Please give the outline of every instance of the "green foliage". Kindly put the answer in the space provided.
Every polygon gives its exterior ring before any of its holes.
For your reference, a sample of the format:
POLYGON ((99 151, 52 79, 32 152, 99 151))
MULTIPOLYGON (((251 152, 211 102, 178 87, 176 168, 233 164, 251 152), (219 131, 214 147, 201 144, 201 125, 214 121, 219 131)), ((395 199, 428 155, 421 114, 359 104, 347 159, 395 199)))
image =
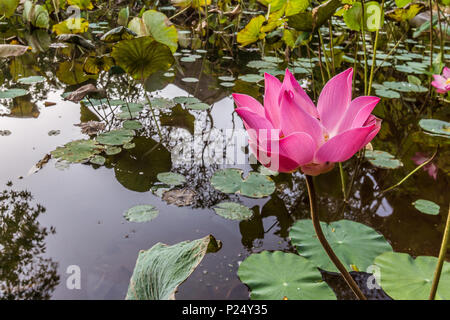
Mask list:
POLYGON ((124 214, 125 219, 131 222, 147 222, 157 217, 159 213, 158 209, 157 209, 152 205, 137 205, 127 210, 124 214))
POLYGON ((14 13, 20 2, 20 0, 3 0, 1 1, 0 2, 0 16, 4 16, 7 18, 11 17, 14 13))
POLYGON ((440 206, 433 202, 428 200, 420 199, 412 203, 417 210, 423 213, 433 215, 438 215, 440 210, 440 206))
POLYGON ((185 241, 170 246, 162 243, 158 243, 148 250, 139 252, 138 258, 131 278, 126 297, 127 300, 164 300, 175 299, 175 293, 179 285, 187 279, 200 263, 207 252, 214 252, 220 249, 220 242, 210 235, 203 238, 191 241, 185 241))
POLYGON ((75 163, 81 162, 90 158, 102 151, 102 146, 98 145, 96 141, 90 140, 78 140, 67 143, 63 147, 59 147, 55 150, 51 152, 52 156, 56 158, 70 162, 75 163))
POLYGON ((238 275, 241 281, 245 283, 251 290, 251 300, 281 300, 285 299, 292 300, 335 300, 336 297, 331 289, 322 279, 320 272, 315 266, 306 259, 295 254, 278 251, 272 252, 264 251, 260 253, 252 254, 243 261, 239 266, 238 275))
POLYGON ((215 212, 219 215, 227 219, 236 220, 248 220, 253 214, 253 212, 247 207, 243 205, 237 203, 231 202, 221 202, 215 207, 214 208, 215 212))
POLYGON ((392 155, 387 152, 379 150, 375 150, 371 151, 370 150, 366 150, 365 155, 366 158, 370 163, 376 167, 384 169, 396 169, 404 165, 403 164, 403 163, 392 155))

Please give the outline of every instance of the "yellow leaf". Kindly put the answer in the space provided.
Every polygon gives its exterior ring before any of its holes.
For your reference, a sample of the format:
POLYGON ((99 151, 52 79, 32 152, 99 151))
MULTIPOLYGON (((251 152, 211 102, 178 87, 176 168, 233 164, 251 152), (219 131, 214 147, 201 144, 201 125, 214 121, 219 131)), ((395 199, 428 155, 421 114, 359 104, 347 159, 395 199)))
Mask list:
POLYGON ((87 20, 83 18, 70 18, 68 19, 63 21, 53 26, 52 30, 58 35, 63 34, 68 34, 73 33, 71 34, 83 33, 87 31, 89 27, 89 24, 87 20))
POLYGON ((265 21, 265 17, 261 15, 258 16, 253 18, 252 18, 250 22, 237 34, 237 41, 243 46, 245 46, 265 37, 265 33, 260 30, 262 26, 265 21))

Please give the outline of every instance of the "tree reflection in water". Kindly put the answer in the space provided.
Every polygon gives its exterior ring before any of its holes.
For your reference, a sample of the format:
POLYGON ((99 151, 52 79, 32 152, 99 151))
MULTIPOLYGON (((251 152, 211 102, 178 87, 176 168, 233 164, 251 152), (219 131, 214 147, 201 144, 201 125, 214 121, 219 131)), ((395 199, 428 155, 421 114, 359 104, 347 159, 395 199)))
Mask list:
POLYGON ((3 190, 0 194, 0 299, 49 299, 53 290, 59 282, 59 277, 57 273, 57 263, 51 259, 42 257, 46 250, 45 238, 49 235, 55 233, 55 228, 42 227, 38 221, 39 215, 45 212, 45 208, 39 204, 33 207, 31 203, 32 197, 31 193, 26 191, 3 190))

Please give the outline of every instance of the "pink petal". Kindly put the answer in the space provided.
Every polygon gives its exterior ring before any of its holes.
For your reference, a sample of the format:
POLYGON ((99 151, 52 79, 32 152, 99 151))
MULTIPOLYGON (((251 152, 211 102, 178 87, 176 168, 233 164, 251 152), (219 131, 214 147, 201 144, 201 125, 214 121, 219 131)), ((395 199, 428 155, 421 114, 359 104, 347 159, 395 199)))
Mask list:
POLYGON ((315 156, 315 163, 338 162, 342 162, 347 160, 353 156, 360 149, 365 146, 368 135, 373 131, 376 126, 372 125, 370 126, 357 128, 346 131, 332 138, 319 148, 315 156))
MULTIPOLYGON (((318 118, 319 116, 317 109, 314 104, 310 98, 297 81, 290 71, 286 69, 285 75, 281 89, 281 92, 288 90, 292 91, 294 95, 294 100, 297 105, 301 107, 313 117, 318 118)), ((281 95, 278 98, 280 104, 282 96, 281 95)))
POLYGON ((326 173, 330 171, 334 168, 334 163, 328 163, 316 164, 312 163, 301 167, 301 171, 305 174, 307 175, 316 176, 320 174, 326 173))
POLYGON ((265 117, 264 107, 261 104, 261 103, 252 97, 244 94, 240 94, 234 93, 232 95, 235 102, 238 108, 247 108, 251 110, 253 112, 263 117, 265 117))
POLYGON ((345 71, 335 76, 327 82, 322 90, 318 100, 318 111, 320 116, 321 122, 328 131, 329 132, 333 132, 337 129, 334 128, 339 125, 341 119, 349 106, 351 100, 353 68, 350 68, 345 71))
POLYGON ((270 119, 272 123, 275 128, 280 128, 280 107, 278 103, 278 97, 280 93, 281 85, 280 81, 275 77, 265 72, 264 78, 265 76, 265 87, 264 104, 264 108, 265 114, 267 119, 270 119))
POLYGON ((372 115, 370 115, 369 118, 364 125, 364 127, 369 126, 374 126, 373 130, 368 134, 364 143, 364 145, 366 145, 377 135, 381 128, 381 119, 378 118, 372 115))
POLYGON ((253 129, 257 130, 264 129, 273 129, 273 126, 271 122, 263 116, 260 115, 251 110, 251 109, 243 107, 244 108, 236 108, 235 110, 245 123, 248 128, 246 129, 253 129))
POLYGON ((446 67, 444 67, 442 74, 446 79, 450 78, 450 68, 446 67))
POLYGON ((370 114, 376 105, 381 99, 377 97, 367 96, 361 96, 352 100, 339 126, 339 129, 335 132, 329 134, 332 136, 339 133, 343 132, 349 129, 362 126, 368 118, 370 114))
POLYGON ((431 85, 438 89, 443 90, 445 89, 445 85, 446 79, 443 77, 439 75, 433 75, 434 81, 431 82, 431 85))
POLYGON ((316 150, 316 145, 311 136, 306 133, 302 132, 297 132, 292 134, 281 139, 279 143, 279 153, 284 156, 288 157, 296 161, 299 165, 303 165, 308 163, 312 161, 316 150))
POLYGON ((298 163, 294 160, 287 157, 279 154, 271 153, 263 149, 258 147, 255 143, 249 141, 250 148, 260 163, 271 170, 279 172, 285 172, 287 173, 295 171, 299 167, 298 163), (274 157, 275 161, 272 161, 272 157, 274 157))
POLYGON ((302 108, 296 104, 294 100, 292 91, 285 91, 281 93, 281 129, 284 135, 288 135, 292 133, 299 132, 304 132, 310 135, 315 142, 318 146, 322 144, 324 139, 322 127, 319 121, 308 113, 302 108))

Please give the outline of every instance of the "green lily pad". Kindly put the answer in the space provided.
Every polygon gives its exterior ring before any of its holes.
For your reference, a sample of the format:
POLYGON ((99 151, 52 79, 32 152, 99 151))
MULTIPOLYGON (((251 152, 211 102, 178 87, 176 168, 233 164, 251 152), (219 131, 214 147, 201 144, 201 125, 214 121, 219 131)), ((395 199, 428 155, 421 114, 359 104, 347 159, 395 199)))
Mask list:
POLYGON ((125 219, 131 222, 146 222, 151 220, 157 217, 159 213, 158 209, 157 209, 152 205, 137 205, 127 210, 124 214, 125 219))
POLYGON ((182 175, 177 173, 171 172, 163 172, 157 174, 157 179, 161 182, 167 185, 176 186, 184 184, 186 182, 186 178, 182 175))
POLYGON ((239 76, 239 79, 246 82, 255 83, 259 82, 265 79, 264 78, 264 77, 258 74, 245 74, 247 75, 243 75, 239 76))
POLYGON ((428 132, 442 136, 446 136, 446 137, 450 136, 450 123, 445 121, 434 119, 421 119, 419 122, 419 126, 424 130, 428 132))
MULTIPOLYGON (((436 257, 426 256, 419 256, 415 259, 406 253, 390 252, 386 252, 376 257, 374 264, 380 268, 380 277, 379 282, 383 290, 391 297, 396 300, 424 300, 428 299, 435 270, 438 260, 436 257)), ((436 295, 437 300, 450 300, 450 263, 444 261, 440 280, 436 295)))
POLYGON ((23 96, 28 94, 28 91, 23 89, 16 88, 12 88, 4 91, 0 91, 0 99, 12 99, 18 97, 23 96))
POLYGON ((51 152, 53 157, 68 161, 68 162, 77 163, 87 159, 101 152, 103 147, 99 146, 96 141, 90 140, 77 140, 67 143, 63 147, 59 147, 55 150, 51 152))
POLYGON ((145 24, 147 30, 150 36, 160 43, 164 44, 170 48, 172 52, 176 51, 178 47, 178 37, 177 30, 173 24, 172 25, 166 15, 162 13, 155 10, 148 10, 143 13, 142 18, 145 24))
POLYGON ((250 172, 248 176, 244 181, 242 178, 243 171, 239 169, 223 169, 223 170, 216 171, 211 179, 211 184, 218 190, 225 193, 239 193, 245 196, 253 198, 261 198, 272 194, 275 190, 275 184, 270 177, 254 172, 250 172))
POLYGON ((217 214, 227 219, 236 220, 248 220, 253 214, 252 210, 245 206, 237 203, 231 202, 220 202, 214 209, 217 214))
POLYGON ((200 81, 196 78, 192 77, 187 77, 180 79, 184 82, 193 83, 200 81))
POLYGON ((235 83, 233 82, 221 82, 220 85, 224 87, 234 87, 235 83))
POLYGON ((164 98, 152 98, 151 101, 151 106, 155 108, 162 109, 169 109, 175 106, 176 104, 173 100, 164 98))
POLYGON ((251 60, 247 65, 247 67, 251 68, 260 69, 264 68, 268 69, 272 69, 272 68, 276 69, 277 68, 277 64, 273 62, 261 60, 251 60))
POLYGON ((396 169, 404 165, 403 164, 403 163, 392 155, 387 152, 379 150, 375 150, 371 151, 370 150, 366 150, 365 155, 366 158, 370 163, 376 167, 384 169, 396 169))
POLYGON ((195 110, 206 110, 210 108, 211 107, 210 105, 205 103, 200 102, 198 103, 187 104, 184 106, 188 109, 195 110))
POLYGON ((433 202, 428 200, 420 199, 412 203, 416 209, 423 213, 433 215, 438 215, 440 210, 440 206, 433 202))
POLYGON ((135 146, 135 143, 129 142, 130 143, 126 143, 122 146, 123 148, 124 149, 131 149, 135 148, 136 144, 135 146))
POLYGON ((133 130, 123 129, 118 129, 103 133, 97 136, 96 141, 104 145, 115 146, 120 146, 133 140, 135 134, 133 130))
POLYGON ((46 80, 44 77, 40 76, 29 76, 31 77, 22 78, 18 79, 18 82, 22 84, 31 84, 43 82, 46 80))
POLYGON ((414 84, 407 82, 393 82, 385 81, 382 85, 390 89, 403 92, 426 92, 429 90, 428 89, 420 85, 414 84))
POLYGON ((128 120, 123 122, 123 127, 124 129, 135 130, 141 129, 143 127, 141 123, 141 122, 134 120, 128 120))
POLYGON ((174 60, 172 53, 169 47, 156 41, 149 37, 141 37, 128 40, 123 40, 114 45, 111 54, 117 65, 123 69, 134 78, 138 80, 142 80, 146 78, 156 71, 168 69, 172 64, 174 60))
POLYGON ((375 91, 376 95, 382 97, 392 99, 398 99, 401 97, 399 93, 397 91, 386 89, 376 89, 375 91))
MULTIPOLYGON (((374 259, 380 254, 387 251, 392 251, 392 248, 383 236, 368 226, 349 220, 340 220, 327 224, 321 221, 321 227, 326 238, 333 250, 347 269, 352 272, 356 269, 360 271, 365 271, 369 266, 373 264, 374 259)), ((306 258, 314 264, 322 269, 329 271, 339 272, 326 254, 317 237, 311 220, 305 219, 298 221, 293 225, 289 234, 292 242, 297 248, 299 254, 306 258)))
POLYGON ((100 166, 105 164, 106 159, 102 156, 98 155, 93 156, 90 160, 90 163, 98 165, 100 165, 100 166))
POLYGON ((278 251, 272 252, 264 251, 260 253, 252 254, 241 263, 238 270, 238 275, 241 281, 245 283, 251 290, 251 299, 256 300, 281 300, 285 299, 292 300, 336 300, 336 296, 331 289, 322 279, 321 274, 317 268, 306 259, 295 254, 278 251))
POLYGON ((125 120, 129 120, 137 118, 144 107, 142 104, 138 103, 130 103, 126 104, 126 103, 120 107, 121 112, 117 114, 117 118, 125 120))
POLYGON ((122 151, 121 147, 115 146, 107 146, 105 149, 105 153, 110 156, 118 154, 122 151))
POLYGON ((167 245, 162 243, 158 243, 148 250, 141 250, 140 252, 131 278, 126 297, 127 300, 165 300, 174 299, 178 286, 187 279, 200 263, 208 252, 214 252, 220 249, 220 242, 215 239, 211 234, 203 238, 191 241, 186 241, 178 243, 174 245, 167 245))
POLYGON ((4 16, 7 18, 8 18, 13 15, 20 2, 20 0, 2 0, 0 4, 0 16, 4 16))

